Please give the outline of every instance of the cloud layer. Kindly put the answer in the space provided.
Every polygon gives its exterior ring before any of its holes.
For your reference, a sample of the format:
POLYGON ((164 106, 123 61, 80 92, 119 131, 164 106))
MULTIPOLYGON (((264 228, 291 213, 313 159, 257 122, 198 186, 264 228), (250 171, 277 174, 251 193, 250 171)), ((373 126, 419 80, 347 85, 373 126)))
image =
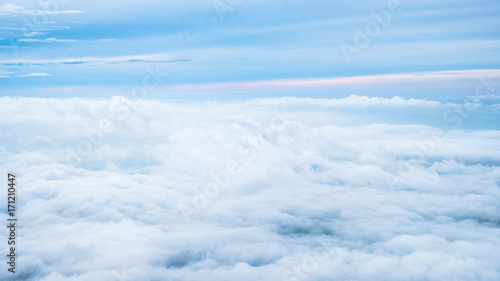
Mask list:
MULTIPOLYGON (((424 113, 431 109, 445 111, 448 105, 418 100, 371 98, 353 96, 344 100, 285 99, 263 99, 240 102, 173 103, 124 99, 58 99, 0 98, 0 165, 2 170, 17 172, 19 180, 19 278, 24 280, 357 280, 500 280, 500 144, 499 130, 443 130, 420 123, 397 124, 374 118, 350 125, 351 111, 402 110, 424 113)), ((0 274, 2 281, 11 278, 4 269, 0 274)), ((0 252, 7 252, 6 243, 1 243, 0 252)), ((5 221, 7 214, 3 211, 0 216, 5 221)))

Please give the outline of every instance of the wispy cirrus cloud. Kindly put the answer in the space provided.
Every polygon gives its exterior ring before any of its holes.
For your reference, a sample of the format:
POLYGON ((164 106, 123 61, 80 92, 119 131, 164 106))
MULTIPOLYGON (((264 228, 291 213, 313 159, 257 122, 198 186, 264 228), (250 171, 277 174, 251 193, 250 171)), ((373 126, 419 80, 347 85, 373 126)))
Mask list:
POLYGON ((479 77, 486 77, 490 74, 495 81, 500 80, 500 70, 496 69, 484 70, 478 70, 442 71, 428 72, 404 73, 373 75, 329 78, 307 79, 272 80, 264 81, 236 82, 172 86, 169 88, 180 90, 214 90, 255 89, 253 90, 264 89, 293 88, 320 88, 343 87, 358 85, 376 85, 392 83, 427 83, 439 81, 452 83, 454 81, 459 81, 467 79, 471 79, 475 80, 479 77))
POLYGON ((21 75, 17 75, 17 77, 46 77, 53 76, 52 74, 44 73, 28 73, 30 74, 21 75))
POLYGON ((12 4, 8 3, 1 6, 0 7, 0 15, 44 15, 65 14, 72 14, 83 13, 83 11, 77 10, 63 10, 59 11, 43 10, 35 10, 27 9, 21 6, 19 6, 12 4))
POLYGON ((39 42, 47 43, 60 42, 77 42, 77 40, 71 39, 63 39, 51 38, 48 38, 44 39, 20 39, 17 41, 24 42, 28 42, 32 43, 39 42))
MULTIPOLYGON (((165 63, 188 62, 188 59, 178 59, 166 54, 153 54, 151 55, 116 56, 112 57, 89 57, 73 58, 51 59, 45 59, 15 60, 8 60, 1 63, 0 64, 5 66, 20 65, 35 65, 48 66, 70 64, 92 64, 96 65, 111 64, 136 63, 165 63)), ((44 41, 43 42, 71 42, 69 41, 63 41, 53 38, 48 38, 56 40, 44 41)), ((41 42, 43 41, 33 41, 30 39, 22 39, 25 40, 31 40, 27 42, 41 42)), ((113 40, 112 38, 107 40, 113 40)))
POLYGON ((12 77, 9 75, 13 73, 12 72, 0 72, 0 78, 8 78, 12 77))
MULTIPOLYGON (((103 43, 116 41, 116 39, 111 38, 95 40, 90 41, 86 40, 66 39, 61 39, 55 38, 51 37, 53 38, 36 39, 32 38, 26 39, 21 39, 17 40, 20 42, 37 43, 52 43, 56 42, 63 43, 84 42, 92 42, 103 43)), ((27 37, 32 37, 37 35, 41 35, 44 33, 35 32, 33 32, 28 34, 23 36, 27 37)))
MULTIPOLYGON (((34 37, 43 35, 49 32, 55 31, 66 30, 71 28, 67 26, 30 26, 29 30, 25 27, 0 27, 0 33, 7 34, 7 37, 3 37, 2 39, 10 38, 11 39, 19 38, 34 37)), ((32 39, 23 39, 17 41, 24 42, 31 42, 26 40, 31 40, 32 39)))

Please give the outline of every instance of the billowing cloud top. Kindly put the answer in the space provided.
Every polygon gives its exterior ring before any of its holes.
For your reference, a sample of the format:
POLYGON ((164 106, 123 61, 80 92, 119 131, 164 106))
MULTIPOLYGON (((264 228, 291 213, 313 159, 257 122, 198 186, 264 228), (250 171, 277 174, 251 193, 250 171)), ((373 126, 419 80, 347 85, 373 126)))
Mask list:
MULTIPOLYGON (((443 103, 397 98, 388 99, 354 96, 340 100, 288 99, 261 99, 238 102, 173 103, 117 98, 108 99, 58 99, 0 98, 0 170, 16 172, 18 179, 18 278, 24 280, 319 280, 497 280, 500 276, 500 209, 500 132, 493 121, 485 130, 467 130, 467 123, 498 115, 498 106, 492 101, 475 104, 443 103), (429 125, 430 119, 436 119, 442 128, 429 125), (385 118, 392 113, 398 113, 401 118, 385 118)), ((10 280, 12 274, 2 269, 0 279, 10 280)), ((8 244, 0 243, 0 252, 6 253, 8 244)), ((0 217, 4 222, 8 215, 2 211, 0 217)))

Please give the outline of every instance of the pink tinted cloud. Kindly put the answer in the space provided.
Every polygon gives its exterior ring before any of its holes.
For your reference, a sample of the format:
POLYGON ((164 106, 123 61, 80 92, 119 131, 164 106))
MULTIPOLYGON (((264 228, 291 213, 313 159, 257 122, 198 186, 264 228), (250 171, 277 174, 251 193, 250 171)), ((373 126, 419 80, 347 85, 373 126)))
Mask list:
POLYGON ((454 86, 458 83, 473 80, 475 81, 482 77, 491 77, 495 81, 500 80, 500 69, 485 69, 483 70, 470 70, 448 71, 429 72, 413 73, 391 74, 345 77, 323 78, 314 79, 280 80, 257 81, 249 82, 235 82, 211 84, 183 85, 164 88, 169 90, 192 91, 231 90, 274 89, 305 88, 331 88, 344 87, 353 85, 360 86, 378 85, 391 83, 396 84, 434 83, 438 82, 442 85, 452 82, 454 86))

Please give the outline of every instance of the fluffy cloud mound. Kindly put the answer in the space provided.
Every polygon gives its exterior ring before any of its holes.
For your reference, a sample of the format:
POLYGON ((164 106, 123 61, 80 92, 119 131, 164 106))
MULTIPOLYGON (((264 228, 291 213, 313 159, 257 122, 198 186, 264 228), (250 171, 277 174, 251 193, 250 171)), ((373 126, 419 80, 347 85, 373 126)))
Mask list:
MULTIPOLYGON (((241 102, 171 103, 156 101, 134 101, 116 97, 107 100, 0 98, 0 165, 3 171, 15 171, 18 177, 19 261, 17 280, 375 280, 500 280, 500 130, 445 130, 422 123, 400 124, 395 116, 408 109, 423 116, 431 110, 446 111, 446 105, 426 101, 353 97, 336 101, 304 99, 264 99, 241 102), (375 116, 369 120, 353 120, 356 112, 375 116), (381 114, 394 113, 391 123, 381 114)), ((1 280, 16 280, 4 269, 0 274, 1 280)), ((7 244, 1 242, 0 253, 7 253, 7 244)), ((8 215, 3 207, 1 218, 5 223, 8 215)))

